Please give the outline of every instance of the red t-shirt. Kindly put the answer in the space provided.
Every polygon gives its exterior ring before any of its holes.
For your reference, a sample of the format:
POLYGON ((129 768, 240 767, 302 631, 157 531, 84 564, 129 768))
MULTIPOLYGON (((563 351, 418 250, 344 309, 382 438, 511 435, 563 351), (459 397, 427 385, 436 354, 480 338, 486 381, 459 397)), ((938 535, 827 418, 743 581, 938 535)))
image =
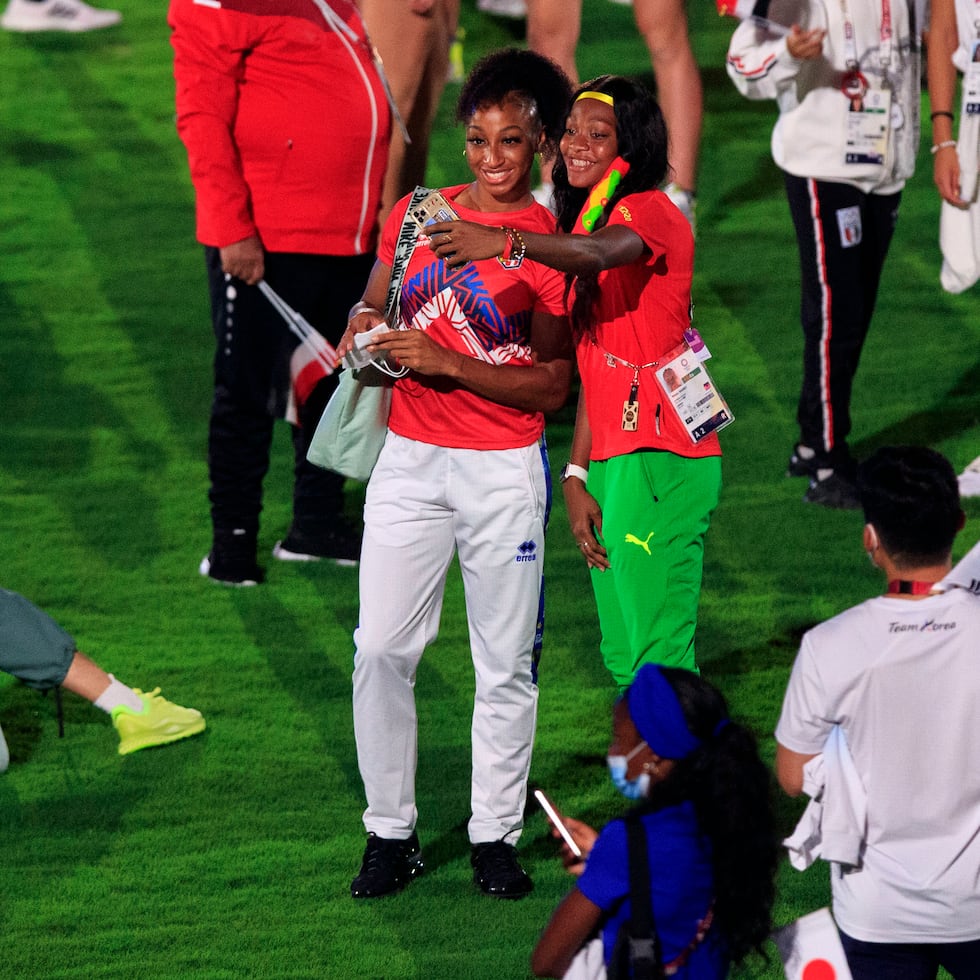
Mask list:
POLYGON ((649 250, 636 262, 599 273, 595 341, 585 335, 577 346, 577 358, 592 435, 591 459, 602 460, 643 449, 665 450, 688 458, 721 455, 717 435, 712 434, 695 445, 655 377, 655 363, 683 340, 683 332, 689 325, 694 249, 693 235, 688 221, 661 191, 655 190, 623 197, 607 224, 624 225, 640 236, 649 250), (637 430, 622 430, 624 403, 629 400, 635 371, 622 361, 641 367, 636 398, 639 405, 637 430), (658 407, 660 432, 657 427, 658 407))
MULTIPOLYGON (((429 250, 427 236, 419 235, 401 289, 401 320, 404 327, 425 330, 439 345, 497 364, 531 364, 531 321, 535 312, 564 316, 564 275, 526 258, 518 269, 505 269, 497 259, 481 260, 452 271, 429 250)), ((465 389, 450 379, 410 374, 395 384, 388 428, 404 437, 444 447, 489 450, 516 448, 532 444, 541 434, 544 423, 543 414, 505 406, 465 389)), ((516 212, 475 212, 460 206, 453 200, 468 184, 442 190, 462 220, 549 234, 554 228, 554 217, 538 203, 516 212)), ((381 261, 391 265, 398 233, 410 199, 405 198, 396 205, 384 228, 378 254, 381 261)))

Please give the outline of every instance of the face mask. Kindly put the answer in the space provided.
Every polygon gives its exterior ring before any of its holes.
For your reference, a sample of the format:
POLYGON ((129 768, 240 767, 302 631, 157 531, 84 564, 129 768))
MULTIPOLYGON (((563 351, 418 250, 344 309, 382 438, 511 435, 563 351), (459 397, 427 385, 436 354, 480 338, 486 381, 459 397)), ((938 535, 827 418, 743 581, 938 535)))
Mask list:
POLYGON ((636 800, 646 797, 650 783, 650 776, 648 772, 644 772, 631 781, 627 777, 628 762, 648 743, 642 741, 627 755, 607 755, 607 763, 613 784, 627 799, 636 800))

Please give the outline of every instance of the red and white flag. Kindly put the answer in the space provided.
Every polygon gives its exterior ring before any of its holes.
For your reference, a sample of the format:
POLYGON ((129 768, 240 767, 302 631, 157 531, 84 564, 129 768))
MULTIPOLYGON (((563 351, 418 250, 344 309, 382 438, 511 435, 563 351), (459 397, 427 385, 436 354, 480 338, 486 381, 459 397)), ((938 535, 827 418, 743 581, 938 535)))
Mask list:
POLYGON ((852 980, 837 928, 828 908, 824 908, 807 915, 776 931, 772 937, 780 953, 787 980, 852 980))
POLYGON ((769 4, 768 0, 716 0, 716 4, 719 14, 723 16, 732 16, 741 20, 751 17, 766 18, 769 4))

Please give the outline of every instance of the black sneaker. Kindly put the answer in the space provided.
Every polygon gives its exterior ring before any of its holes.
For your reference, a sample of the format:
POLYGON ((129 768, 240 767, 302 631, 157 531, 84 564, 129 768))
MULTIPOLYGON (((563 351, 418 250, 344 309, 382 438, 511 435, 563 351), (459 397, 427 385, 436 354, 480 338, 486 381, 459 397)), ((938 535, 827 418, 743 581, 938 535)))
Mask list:
POLYGON ((474 869, 474 881, 485 894, 495 897, 514 899, 524 897, 533 890, 533 882, 518 861, 515 847, 502 840, 472 845, 471 862, 474 869))
POLYGON ((371 898, 393 893, 402 889, 414 878, 421 874, 424 869, 418 836, 414 833, 406 840, 386 839, 369 832, 359 874, 353 880, 350 887, 352 898, 371 898))
POLYGON ((224 585, 236 587, 246 587, 255 586, 262 583, 265 578, 264 570, 253 561, 245 560, 232 560, 224 558, 212 551, 203 558, 199 566, 199 572, 202 576, 210 578, 224 585))
POLYGON ((358 564, 361 547, 361 533, 342 523, 314 540, 291 530, 284 539, 276 543, 273 549, 273 557, 281 561, 304 562, 330 561, 339 566, 353 567, 358 564))
POLYGON ((836 470, 832 470, 825 478, 820 479, 816 477, 811 478, 809 486, 803 497, 804 502, 818 504, 829 508, 851 510, 859 510, 861 506, 856 484, 836 470))

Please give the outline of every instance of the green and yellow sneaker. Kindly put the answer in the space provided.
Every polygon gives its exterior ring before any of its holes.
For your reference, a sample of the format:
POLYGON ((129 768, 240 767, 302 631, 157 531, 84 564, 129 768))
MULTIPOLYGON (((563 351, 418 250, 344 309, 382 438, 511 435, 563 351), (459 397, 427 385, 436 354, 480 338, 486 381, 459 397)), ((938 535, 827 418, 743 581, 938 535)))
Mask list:
POLYGON ((205 720, 199 711, 174 704, 159 696, 159 687, 148 694, 134 688, 144 705, 143 711, 138 713, 123 705, 115 707, 111 714, 113 724, 120 736, 119 755, 125 755, 149 747, 164 745, 203 732, 206 726, 205 720))

